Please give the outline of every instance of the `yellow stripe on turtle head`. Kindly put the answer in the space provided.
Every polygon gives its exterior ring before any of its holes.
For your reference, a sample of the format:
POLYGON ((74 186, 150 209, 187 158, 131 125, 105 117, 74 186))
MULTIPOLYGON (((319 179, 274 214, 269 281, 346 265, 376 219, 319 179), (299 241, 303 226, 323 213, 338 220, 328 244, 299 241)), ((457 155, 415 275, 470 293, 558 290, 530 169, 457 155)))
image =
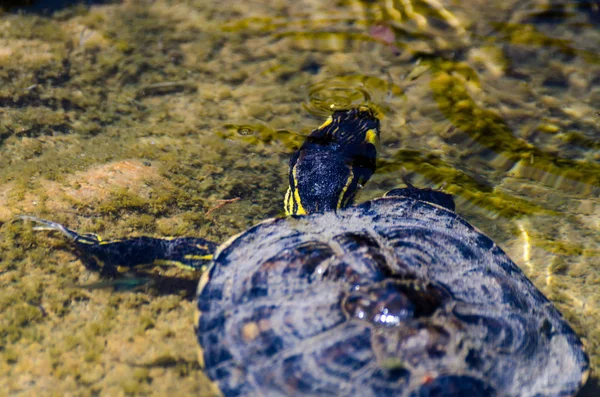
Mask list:
POLYGON ((369 129, 366 133, 366 135, 365 140, 370 143, 376 146, 380 145, 379 144, 379 136, 376 130, 372 129, 369 129))
POLYGON ((318 129, 321 130, 325 128, 333 122, 333 117, 331 116, 329 116, 326 120, 318 129))

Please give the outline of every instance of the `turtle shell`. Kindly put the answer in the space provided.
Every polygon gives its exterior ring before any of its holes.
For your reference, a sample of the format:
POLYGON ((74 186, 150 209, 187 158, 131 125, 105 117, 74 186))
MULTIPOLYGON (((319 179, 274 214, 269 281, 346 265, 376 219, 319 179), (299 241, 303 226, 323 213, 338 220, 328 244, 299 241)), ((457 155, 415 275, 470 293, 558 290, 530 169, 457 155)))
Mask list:
POLYGON ((253 227, 222 246, 200 284, 197 303, 200 314, 196 330, 206 372, 225 396, 250 395, 287 396, 291 395, 408 396, 563 396, 575 394, 587 377, 589 364, 579 338, 554 307, 494 242, 449 209, 407 197, 386 197, 335 212, 269 220, 253 227))

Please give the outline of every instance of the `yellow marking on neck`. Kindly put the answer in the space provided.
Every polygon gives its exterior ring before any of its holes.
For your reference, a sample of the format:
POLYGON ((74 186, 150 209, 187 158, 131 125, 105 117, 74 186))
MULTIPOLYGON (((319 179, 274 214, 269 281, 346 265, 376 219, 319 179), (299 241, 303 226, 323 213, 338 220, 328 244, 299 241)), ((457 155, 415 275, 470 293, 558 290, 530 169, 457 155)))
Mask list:
POLYGON ((95 255, 91 255, 91 257, 95 262, 98 267, 104 268, 105 266, 105 262, 99 258, 99 257, 95 255))
MULTIPOLYGON (((356 192, 358 192, 364 186, 364 182, 363 178, 359 178, 358 183, 357 181, 356 192)), ((349 197, 348 195, 342 204, 344 209, 345 208, 348 207, 348 204, 351 198, 350 194, 349 197)))
POLYGON ((185 254, 184 259, 191 260, 212 260, 213 256, 213 254, 208 254, 204 255, 186 255, 185 254))
POLYGON ((295 165, 292 170, 293 181, 294 187, 290 186, 293 192, 290 202, 292 211, 291 215, 301 215, 306 214, 306 212, 302 205, 298 190, 297 168, 295 165), (294 211, 294 203, 296 208, 294 211))
POLYGON ((94 245, 96 244, 101 245, 106 245, 120 242, 124 241, 124 239, 120 239, 102 240, 99 236, 95 236, 98 238, 98 241, 93 243, 88 243, 94 245))
POLYGON ((366 133, 366 141, 376 146, 379 144, 379 138, 376 130, 372 129, 369 129, 366 133))
POLYGON ((321 130, 328 126, 329 125, 333 122, 333 120, 332 116, 327 117, 329 118, 317 129, 321 130))
POLYGON ((352 183, 354 178, 354 175, 351 168, 349 166, 349 176, 345 185, 338 199, 338 202, 336 206, 336 209, 340 209, 342 206, 342 201, 349 187, 352 183))
POLYGON ((301 203, 300 197, 297 188, 294 192, 294 203, 297 204, 297 208, 295 212, 294 211, 294 215, 301 215, 306 214, 306 212, 301 203))
POLYGON ((292 214, 291 201, 291 187, 288 187, 288 188, 285 195, 284 202, 284 207, 286 215, 288 216, 292 214))
POLYGON ((160 259, 162 260, 156 260, 152 263, 153 265, 164 266, 175 266, 186 270, 203 271, 208 267, 206 266, 201 266, 200 268, 196 268, 192 266, 188 265, 185 264, 179 261, 173 260, 164 260, 160 259))

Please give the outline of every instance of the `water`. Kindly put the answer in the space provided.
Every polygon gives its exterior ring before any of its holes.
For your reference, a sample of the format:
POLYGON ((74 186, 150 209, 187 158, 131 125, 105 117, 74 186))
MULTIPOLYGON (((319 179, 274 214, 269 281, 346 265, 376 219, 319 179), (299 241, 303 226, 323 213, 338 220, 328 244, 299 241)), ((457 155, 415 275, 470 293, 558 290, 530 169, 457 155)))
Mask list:
MULTIPOLYGON (((600 110, 600 9, 597 2, 515 1, 502 2, 422 0, 402 1, 274 2, 192 1, 181 4, 159 0, 59 10, 52 18, 30 14, 4 14, 0 20, 0 307, 0 387, 10 393, 127 393, 208 392, 209 386, 196 364, 192 305, 187 288, 161 295, 154 285, 128 293, 71 287, 101 282, 95 274, 86 271, 60 238, 32 233, 29 226, 13 221, 17 214, 33 214, 64 223, 75 229, 114 238, 127 235, 194 235, 220 241, 265 218, 281 215, 288 156, 331 110, 369 102, 383 113, 380 167, 358 199, 367 201, 402 183, 403 172, 418 186, 440 187, 456 196, 458 212, 493 238, 557 306, 584 340, 596 373, 600 365, 600 233, 600 110)), ((189 280, 199 277, 173 269, 152 269, 158 273, 189 280)), ((598 381, 595 377, 585 393, 595 395, 598 381)))

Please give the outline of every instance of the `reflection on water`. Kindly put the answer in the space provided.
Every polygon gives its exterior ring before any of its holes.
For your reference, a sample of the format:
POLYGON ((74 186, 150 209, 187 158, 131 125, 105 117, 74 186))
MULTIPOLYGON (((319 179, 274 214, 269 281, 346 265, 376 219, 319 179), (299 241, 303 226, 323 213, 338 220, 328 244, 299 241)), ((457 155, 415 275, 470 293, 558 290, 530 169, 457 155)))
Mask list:
POLYGON ((324 80, 311 85, 309 89, 309 97, 305 109, 313 115, 321 118, 326 117, 334 110, 342 110, 363 104, 372 104, 373 107, 379 104, 385 104, 387 100, 393 97, 401 96, 403 92, 399 86, 389 81, 377 77, 362 75, 346 75, 324 80))
POLYGON ((457 196, 457 211, 494 238, 562 312, 584 339, 596 374, 600 368, 600 232, 600 87, 600 11, 595 1, 367 0, 278 2, 265 7, 264 1, 172 2, 160 0, 143 5, 127 2, 62 13, 53 18, 7 14, 0 30, 0 170, 0 311, 8 314, 0 325, 1 373, 11 373, 0 381, 5 390, 39 392, 42 382, 28 384, 25 374, 33 373, 60 393, 83 387, 108 393, 161 391, 158 385, 196 392, 207 386, 184 367, 136 370, 118 363, 192 362, 190 320, 193 307, 172 297, 152 296, 147 292, 117 294, 68 288, 75 283, 97 285, 96 275, 84 273, 56 240, 35 238, 10 219, 25 212, 114 237, 133 234, 194 235, 220 240, 281 211, 288 156, 331 110, 369 103, 383 115, 380 167, 360 197, 367 200, 399 185, 405 171, 416 185, 441 188, 457 196), (218 207, 220 201, 240 198, 233 205, 218 207))

